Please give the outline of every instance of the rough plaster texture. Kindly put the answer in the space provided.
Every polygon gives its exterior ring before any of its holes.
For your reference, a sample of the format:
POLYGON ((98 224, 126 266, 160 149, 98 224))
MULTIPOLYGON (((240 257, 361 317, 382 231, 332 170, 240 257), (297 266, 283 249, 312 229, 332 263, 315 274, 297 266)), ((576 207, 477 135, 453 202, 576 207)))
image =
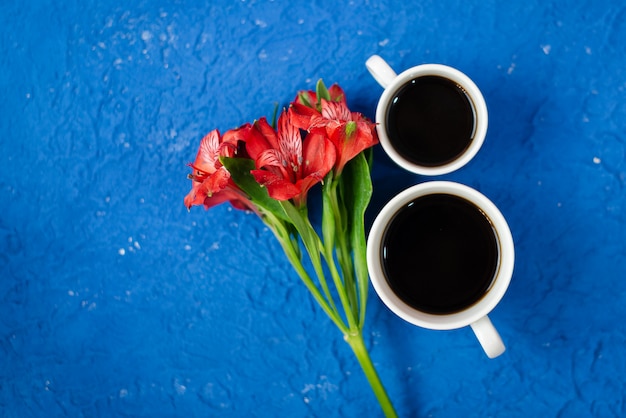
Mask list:
MULTIPOLYGON (((57 416, 209 416, 232 417, 377 416, 377 404, 349 349, 300 284, 269 231, 253 216, 225 207, 187 212, 181 201, 189 186, 186 163, 193 160, 200 138, 212 128, 228 129, 272 112, 275 102, 286 105, 298 89, 311 88, 319 77, 343 85, 351 107, 373 117, 380 88, 367 73, 363 63, 373 53, 381 54, 399 71, 419 63, 434 62, 455 66, 470 75, 483 91, 491 114, 488 137, 477 158, 460 171, 443 177, 475 187, 491 198, 508 218, 517 246, 517 263, 511 287, 491 317, 509 348, 502 358, 487 360, 469 329, 438 333, 416 328, 393 316, 372 292, 365 331, 373 359, 401 416, 465 417, 626 416, 626 90, 626 9, 622 1, 383 1, 377 0, 288 2, 284 1, 4 1, 0 3, 0 413, 2 417, 57 416)), ((428 180, 399 170, 377 148, 374 174, 375 195, 368 222, 392 195, 411 184, 428 180)))

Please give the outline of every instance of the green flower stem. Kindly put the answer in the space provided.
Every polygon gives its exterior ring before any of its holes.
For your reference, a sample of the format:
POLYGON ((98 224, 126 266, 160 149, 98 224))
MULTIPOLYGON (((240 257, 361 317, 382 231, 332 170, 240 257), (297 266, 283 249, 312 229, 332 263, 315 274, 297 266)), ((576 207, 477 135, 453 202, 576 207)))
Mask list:
POLYGON ((322 246, 320 239, 309 220, 306 208, 298 210, 294 205, 289 202, 280 202, 281 206, 290 220, 292 226, 301 238, 311 261, 317 277, 328 302, 333 311, 338 315, 338 310, 336 306, 327 283, 322 264, 320 253, 322 246))
MULTIPOLYGON (((348 304, 346 292, 342 281, 332 256, 326 260, 338 293, 343 305, 349 325, 345 324, 335 307, 329 304, 312 280, 303 266, 297 240, 293 240, 287 225, 271 214, 266 214, 263 219, 273 232, 281 244, 286 255, 297 273, 318 304, 343 334, 346 341, 351 347, 386 417, 397 417, 396 413, 369 355, 362 336, 362 326, 357 323, 348 304)), ((308 247, 306 252, 311 256, 308 247)))
POLYGON ((348 332, 348 327, 346 326, 335 308, 329 304, 311 279, 302 263, 299 251, 297 248, 298 243, 291 239, 291 236, 282 222, 270 214, 265 214, 263 219, 266 224, 271 229, 281 245, 285 254, 301 279, 316 301, 324 311, 340 330, 344 333, 348 332))
POLYGON ((368 294, 369 281, 366 256, 366 239, 364 217, 372 195, 372 185, 370 173, 370 165, 368 161, 368 152, 364 151, 358 155, 345 166, 342 174, 338 176, 339 186, 339 196, 341 200, 341 206, 345 209, 348 222, 346 236, 348 243, 345 248, 348 253, 352 252, 353 257, 351 267, 353 267, 357 283, 355 292, 358 292, 359 329, 363 327, 365 321, 366 305, 368 294))
POLYGON ((364 342, 361 330, 356 331, 345 334, 345 339, 352 349, 369 383, 384 413, 387 418, 395 417, 397 418, 397 414, 382 383, 374 366, 364 342))
POLYGON ((357 321, 358 315, 354 315, 349 299, 348 294, 345 287, 331 253, 326 255, 327 262, 329 269, 343 308, 345 313, 345 316, 348 323, 348 326, 351 330, 357 326, 357 321))
POLYGON ((354 283, 354 277, 352 260, 349 247, 346 238, 347 234, 346 227, 348 221, 345 207, 339 201, 337 191, 338 179, 332 176, 332 171, 327 178, 323 191, 323 228, 326 227, 324 238, 324 245, 325 257, 329 263, 334 262, 333 256, 336 255, 343 277, 343 288, 345 289, 349 307, 352 314, 355 318, 359 318, 356 290, 354 283))
POLYGON ((345 203, 340 201, 340 195, 338 192, 338 186, 341 185, 340 177, 337 177, 333 182, 329 195, 332 208, 335 218, 335 222, 342 227, 341 233, 337 234, 337 241, 336 250, 337 258, 342 270, 348 297, 353 314, 355 318, 359 318, 359 307, 357 293, 357 289, 355 285, 354 270, 353 260, 351 254, 351 249, 348 241, 347 226, 349 224, 345 203))
POLYGON ((307 246, 306 248, 310 258, 313 262, 316 267, 314 267, 320 284, 333 310, 339 314, 339 312, 336 306, 326 279, 321 262, 320 253, 324 247, 324 246, 319 237, 315 232, 307 216, 304 221, 316 241, 315 252, 313 255, 307 246))
POLYGON ((337 227, 342 225, 335 216, 335 207, 332 202, 332 192, 328 191, 333 188, 333 183, 332 176, 329 174, 323 193, 323 216, 322 223, 323 243, 321 244, 323 255, 329 270, 343 308, 348 325, 351 329, 357 326, 357 322, 359 317, 358 312, 354 312, 357 307, 350 298, 350 294, 354 292, 354 283, 347 280, 345 274, 344 267, 338 257, 344 276, 343 281, 336 264, 334 256, 337 245, 337 243, 342 241, 342 236, 345 235, 345 231, 341 231, 337 232, 337 227))
MULTIPOLYGON (((276 200, 269 196, 267 189, 259 184, 251 173, 255 168, 255 163, 252 159, 220 157, 220 162, 224 165, 239 188, 246 193, 267 226, 271 229, 281 245, 287 258, 316 302, 341 331, 357 358, 386 416, 397 417, 395 412, 370 358, 362 337, 369 281, 367 271, 364 214, 371 197, 372 189, 369 163, 365 154, 361 153, 345 166, 342 174, 337 176, 333 173, 328 174, 323 189, 323 200, 322 241, 310 222, 307 212, 305 198, 296 202, 276 200), (329 285, 324 267, 328 267, 346 318, 339 312, 329 285), (313 280, 303 265, 304 247, 317 276, 317 281, 313 280)), ((329 93, 321 81, 317 87, 318 107, 320 98, 330 99, 329 93)), ((301 99, 306 100, 306 96, 302 94, 301 99)))
MULTIPOLYGON (((384 413, 387 418, 397 417, 396 413, 369 355, 363 339, 361 328, 355 321, 349 308, 346 312, 350 327, 346 326, 336 309, 331 307, 311 279, 302 263, 299 250, 295 248, 298 244, 292 237, 284 223, 272 215, 268 214, 263 217, 266 224, 270 227, 281 244, 286 255, 301 279, 316 301, 328 316, 344 335, 344 338, 353 351, 384 413)), ((347 298, 335 264, 332 260, 329 265, 340 297, 344 302, 347 298)))

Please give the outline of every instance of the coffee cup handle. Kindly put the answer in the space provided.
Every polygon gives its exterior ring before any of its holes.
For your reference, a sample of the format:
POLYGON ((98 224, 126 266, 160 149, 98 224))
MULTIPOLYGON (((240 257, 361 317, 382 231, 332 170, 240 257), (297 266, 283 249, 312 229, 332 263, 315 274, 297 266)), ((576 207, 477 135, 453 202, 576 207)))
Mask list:
POLYGON ((395 79, 397 75, 393 69, 388 65, 384 59, 377 55, 372 55, 366 62, 366 67, 375 80, 384 88, 385 88, 395 79))
POLYGON ((487 315, 486 315, 470 325, 486 354, 490 358, 495 358, 502 354, 506 349, 502 340, 498 332, 490 320, 487 315))

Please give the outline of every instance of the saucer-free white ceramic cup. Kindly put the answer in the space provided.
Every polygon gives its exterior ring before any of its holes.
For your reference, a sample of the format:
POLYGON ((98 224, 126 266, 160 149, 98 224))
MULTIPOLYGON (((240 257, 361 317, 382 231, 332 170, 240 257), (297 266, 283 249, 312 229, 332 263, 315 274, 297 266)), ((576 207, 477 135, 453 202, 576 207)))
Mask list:
POLYGON ((496 357, 505 352, 505 347, 499 334, 489 319, 488 315, 500 301, 508 288, 512 276, 514 264, 514 245, 511 233, 505 218, 493 203, 481 193, 470 187, 453 182, 443 181, 429 181, 406 189, 387 203, 375 219, 368 238, 367 247, 367 260, 371 281, 375 290, 383 302, 390 310, 403 319, 417 326, 437 330, 449 330, 470 325, 489 359, 496 357), (383 265, 383 250, 386 231, 398 211, 417 199, 434 194, 445 194, 457 196, 470 202, 480 210, 490 222, 497 242, 498 254, 497 266, 489 287, 479 300, 457 312, 445 314, 434 314, 421 311, 405 303, 391 288, 386 277, 383 265))
POLYGON ((482 94, 474 82, 467 76, 458 70, 451 67, 439 64, 424 64, 410 68, 398 75, 380 56, 374 55, 367 60, 366 67, 374 78, 384 89, 377 106, 376 114, 377 130, 380 142, 384 150, 394 162, 405 169, 418 174, 430 176, 446 174, 456 170, 464 166, 474 157, 481 147, 486 135, 488 123, 488 114, 486 104, 482 94), (436 165, 420 165, 409 159, 393 145, 387 125, 387 117, 389 109, 398 92, 414 80, 426 76, 438 76, 452 81, 463 91, 469 100, 473 111, 474 128, 469 145, 455 159, 436 165))

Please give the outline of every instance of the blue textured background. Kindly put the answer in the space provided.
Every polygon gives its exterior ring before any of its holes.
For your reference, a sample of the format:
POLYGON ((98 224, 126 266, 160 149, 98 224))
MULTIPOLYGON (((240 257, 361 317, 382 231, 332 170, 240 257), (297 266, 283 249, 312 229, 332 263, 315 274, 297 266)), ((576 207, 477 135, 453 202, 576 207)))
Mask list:
MULTIPOLYGON (((381 89, 365 71, 364 62, 373 53, 381 54, 397 71, 425 62, 447 63, 467 73, 483 91, 491 115, 485 146, 467 167, 443 178, 474 186, 493 200, 508 219, 516 242, 517 262, 511 288, 491 316, 509 349, 501 358, 488 360, 469 329, 441 332, 418 329, 393 316, 371 292, 366 328, 367 342, 383 381, 401 416, 601 416, 626 416, 626 7, 622 1, 419 1, 354 0, 339 6, 333 1, 98 1, 4 0, 0 12, 0 416, 260 416, 371 416, 380 411, 354 357, 331 323, 312 302, 269 231, 253 216, 222 206, 206 212, 198 207, 188 213, 181 202, 189 187, 187 162, 192 161, 202 135, 216 127, 223 131, 272 112, 275 103, 287 104, 299 89, 311 89, 318 78, 343 85, 352 108, 372 117, 381 89)), ((374 174, 375 194, 368 221, 395 192, 425 179, 399 170, 377 149, 374 174)))

